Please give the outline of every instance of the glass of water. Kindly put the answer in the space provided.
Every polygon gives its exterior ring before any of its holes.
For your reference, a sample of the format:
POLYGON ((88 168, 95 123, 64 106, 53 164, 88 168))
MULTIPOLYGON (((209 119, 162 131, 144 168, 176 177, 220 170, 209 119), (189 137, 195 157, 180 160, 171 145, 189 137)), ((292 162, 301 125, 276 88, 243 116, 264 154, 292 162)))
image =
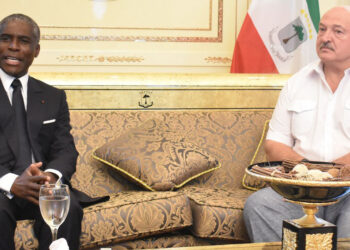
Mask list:
POLYGON ((52 233, 52 241, 55 241, 57 238, 57 233, 60 226, 65 220, 67 216, 69 210, 70 204, 70 200, 69 187, 64 184, 56 185, 58 184, 48 184, 46 185, 42 185, 40 189, 39 196, 39 203, 41 214, 44 220, 50 228, 52 233))

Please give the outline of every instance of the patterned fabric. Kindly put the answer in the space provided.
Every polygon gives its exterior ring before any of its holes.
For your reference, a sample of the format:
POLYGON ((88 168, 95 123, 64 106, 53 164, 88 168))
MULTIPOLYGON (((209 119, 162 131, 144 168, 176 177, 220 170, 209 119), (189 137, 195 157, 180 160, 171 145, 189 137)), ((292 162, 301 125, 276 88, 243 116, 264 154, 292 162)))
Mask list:
MULTIPOLYGON (((135 196, 142 189, 114 171, 112 177, 110 173, 111 169, 101 162, 94 160, 91 156, 95 149, 123 134, 130 129, 136 127, 150 119, 157 119, 163 121, 171 129, 176 130, 199 147, 206 151, 221 163, 221 168, 192 180, 185 187, 178 190, 179 193, 186 187, 204 187, 232 192, 231 198, 237 196, 238 202, 241 192, 249 194, 248 190, 242 189, 242 180, 245 169, 249 164, 258 145, 265 121, 271 117, 272 111, 261 110, 257 111, 221 111, 217 110, 203 111, 146 111, 142 110, 138 111, 93 111, 71 110, 71 116, 72 132, 75 140, 76 146, 80 154, 78 159, 77 170, 72 179, 72 186, 94 197, 98 196, 116 194, 123 191, 135 190, 135 196)), ((108 210, 96 210, 102 218, 97 218, 92 211, 84 217, 83 230, 81 241, 84 246, 95 245, 114 245, 108 242, 113 240, 103 236, 114 234, 118 228, 111 229, 111 223, 108 219, 115 211, 111 208, 109 213, 103 212, 108 210)), ((33 237, 31 221, 20 221, 17 229, 15 238, 16 242, 16 249, 34 249, 27 246, 34 246, 38 243, 33 237)), ((241 208, 236 207, 231 213, 236 213, 236 220, 233 224, 234 232, 220 233, 230 238, 244 239, 244 229, 242 221, 241 208)), ((196 222, 201 207, 197 205, 198 211, 192 210, 196 222)), ((196 228, 198 235, 206 235, 196 228)), ((114 199, 102 205, 108 206, 114 199)), ((213 233, 209 233, 214 238, 218 237, 213 233)), ((154 192, 142 192, 151 195, 154 192)), ((223 201, 229 197, 222 196, 223 201)), ((242 198, 241 206, 244 202, 245 198, 242 198)), ((157 232, 151 232, 161 237, 157 232)), ((135 237, 129 234, 124 240, 128 237, 135 237)), ((126 228, 131 228, 129 223, 126 228)), ((117 241, 122 239, 116 237, 117 241)), ((143 206, 138 202, 139 207, 143 206)))
POLYGON ((118 137, 130 129, 136 127, 150 119, 157 119, 163 121, 172 129, 177 131, 217 159, 221 165, 219 169, 195 179, 190 182, 196 185, 234 190, 242 187, 242 180, 245 168, 249 165, 250 161, 253 156, 266 120, 270 118, 271 111, 172 111, 79 111, 72 110, 71 115, 72 131, 79 154, 77 170, 72 179, 73 186, 92 196, 99 196, 126 190, 136 190, 140 188, 116 173, 113 178, 109 173, 109 168, 104 164, 95 160, 91 157, 94 150, 111 140, 118 137))
POLYGON ((33 227, 34 221, 28 220, 22 220, 17 222, 17 228, 16 228, 14 240, 15 240, 15 248, 18 250, 22 250, 37 249, 39 245, 37 240, 34 236, 34 231, 33 227))
POLYGON ((122 241, 143 237, 154 234, 159 234, 183 228, 192 225, 192 215, 188 199, 184 194, 173 192, 152 192, 132 191, 115 194, 110 201, 89 207, 84 210, 84 217, 82 226, 81 247, 90 247, 101 246, 122 241))
MULTIPOLYGON (((265 123, 262 134, 261 135, 259 143, 254 154, 250 163, 250 165, 257 163, 263 162, 267 162, 266 156, 263 145, 268 131, 269 126, 269 121, 268 119, 265 123)), ((255 191, 265 187, 268 186, 266 182, 257 178, 251 176, 245 173, 243 177, 242 182, 243 187, 247 188, 247 189, 255 191)))
POLYGON ((220 167, 218 161, 204 150, 190 142, 189 143, 180 131, 170 129, 168 125, 161 121, 156 119, 151 119, 136 128, 131 129, 117 138, 103 145, 95 151, 93 157, 107 165, 112 167, 123 175, 147 189, 153 191, 164 191, 182 187, 185 183, 206 173, 208 173, 220 167))
POLYGON ((179 233, 174 233, 172 234, 166 234, 159 236, 148 237, 143 239, 139 239, 132 241, 123 242, 109 247, 115 250, 143 249, 166 248, 200 246, 205 246, 215 244, 210 241, 197 238, 192 235, 183 234, 179 233))
MULTIPOLYGON (((171 192, 162 192, 131 191, 127 192, 121 192, 113 195, 109 201, 88 207, 84 209, 84 215, 82 223, 81 248, 88 248, 102 246, 119 242, 172 231, 187 227, 192 225, 192 214, 188 198, 183 193, 171 192)), ((16 232, 16 249, 32 249, 36 248, 38 244, 37 240, 32 242, 33 223, 29 221, 21 221, 16 232)))
POLYGON ((183 191, 189 198, 191 202, 191 206, 193 217, 193 225, 191 229, 194 235, 199 237, 215 239, 220 239, 247 242, 249 241, 245 228, 242 214, 246 199, 251 193, 250 191, 241 189, 233 191, 229 191, 221 189, 204 188, 192 186, 193 187, 186 187, 183 191))

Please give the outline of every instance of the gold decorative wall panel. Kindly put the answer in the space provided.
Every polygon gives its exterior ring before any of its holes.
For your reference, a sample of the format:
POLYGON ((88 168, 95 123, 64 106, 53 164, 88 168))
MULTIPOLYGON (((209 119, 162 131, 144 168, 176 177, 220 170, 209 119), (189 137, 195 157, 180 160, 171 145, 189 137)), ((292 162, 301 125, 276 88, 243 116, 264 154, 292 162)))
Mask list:
POLYGON ((51 1, 43 0, 26 1, 22 0, 2 0, 1 17, 16 12, 22 12, 29 15, 35 19, 41 28, 41 51, 39 57, 35 60, 32 71, 41 72, 69 71, 122 72, 153 72, 166 71, 181 72, 180 68, 202 71, 219 72, 226 72, 231 63, 234 42, 234 1, 230 0, 70 0, 51 1))
MULTIPOLYGON (((41 51, 39 57, 35 59, 32 71, 39 72, 149 72, 208 73, 229 73, 235 41, 245 17, 251 0, 62 0, 58 1, 38 0, 1 0, 0 16, 3 17, 9 14, 21 12, 29 15, 37 21, 42 30, 41 51)), ((319 0, 320 4, 321 14, 327 9, 339 4, 350 4, 350 0, 319 0)))
MULTIPOLYGON (((62 40, 85 41, 110 41, 155 42, 219 42, 222 40, 223 10, 223 0, 162 0, 144 1, 140 0, 116 1, 105 1, 92 0, 78 5, 84 17, 80 19, 76 19, 76 14, 74 10, 64 8, 61 12, 70 18, 75 20, 74 24, 60 21, 52 22, 49 15, 43 21, 44 25, 41 26, 43 31, 42 40, 62 40), (178 6, 182 6, 181 11, 174 11, 178 6), (154 5, 161 9, 161 11, 155 11, 154 5), (153 15, 152 19, 148 15, 153 15)), ((53 2, 54 8, 60 10, 64 1, 53 2)))
POLYGON ((126 74, 68 73, 64 74, 54 73, 38 73, 33 75, 44 81, 62 88, 66 91, 70 109, 84 109, 93 110, 98 109, 115 110, 135 110, 139 109, 150 110, 222 109, 273 109, 277 100, 280 90, 290 76, 288 75, 258 75, 236 74, 168 74, 126 74))
POLYGON ((195 88, 193 89, 154 89, 151 91, 147 89, 142 89, 134 90, 130 89, 118 90, 87 90, 89 89, 80 90, 68 89, 67 94, 70 99, 76 100, 76 104, 69 107, 72 109, 79 109, 83 106, 87 109, 116 109, 143 109, 145 108, 150 109, 244 109, 248 108, 261 109, 270 109, 275 106, 276 101, 279 94, 279 90, 271 89, 258 90, 244 89, 215 89, 195 88), (82 92, 84 92, 84 98, 82 99, 82 92), (268 94, 269 99, 265 99, 268 94), (257 103, 256 100, 262 100, 257 103), (144 96, 148 96, 147 100, 144 96))

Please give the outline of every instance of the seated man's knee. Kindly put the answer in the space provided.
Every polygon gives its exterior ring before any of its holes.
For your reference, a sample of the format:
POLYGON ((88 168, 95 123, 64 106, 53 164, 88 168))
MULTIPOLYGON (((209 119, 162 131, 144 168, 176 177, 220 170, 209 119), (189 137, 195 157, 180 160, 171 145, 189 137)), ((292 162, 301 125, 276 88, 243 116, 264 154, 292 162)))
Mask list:
POLYGON ((6 201, 7 197, 4 197, 0 198, 0 223, 3 225, 7 225, 3 223, 16 223, 16 219, 14 214, 12 210, 11 211, 11 206, 7 200, 6 201))
POLYGON ((83 216, 83 210, 79 203, 76 199, 72 199, 70 204, 70 208, 68 216, 71 216, 76 219, 80 219, 81 220, 83 216))
POLYGON ((15 229, 17 225, 17 221, 13 214, 11 213, 6 209, 0 206, 0 224, 2 225, 6 225, 6 232, 7 230, 9 234, 14 234, 15 229))
POLYGON ((264 195, 261 194, 263 193, 258 191, 249 196, 247 200, 246 201, 245 205, 244 210, 252 210, 261 207, 261 205, 266 204, 266 200, 264 195))

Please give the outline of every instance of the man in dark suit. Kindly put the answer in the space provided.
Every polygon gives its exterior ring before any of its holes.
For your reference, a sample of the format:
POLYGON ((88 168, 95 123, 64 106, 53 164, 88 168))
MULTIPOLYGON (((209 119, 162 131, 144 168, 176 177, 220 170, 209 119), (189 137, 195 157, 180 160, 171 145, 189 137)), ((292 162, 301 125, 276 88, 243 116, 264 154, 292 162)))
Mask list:
MULTIPOLYGON (((48 249, 51 242, 51 231, 42 218, 38 203, 40 185, 44 183, 54 183, 61 181, 68 184, 71 177, 76 169, 76 161, 78 156, 71 133, 70 118, 64 90, 57 89, 29 76, 28 69, 39 53, 40 49, 39 41, 40 37, 40 31, 38 25, 29 17, 22 14, 13 14, 3 19, 0 23, 0 159, 0 226, 0 249, 14 249, 14 234, 17 220, 26 219, 35 219, 34 231, 39 241, 39 249, 48 249), (22 95, 26 117, 25 130, 24 134, 20 134, 17 129, 20 125, 13 106, 13 95, 17 86, 13 85, 15 78, 20 81, 19 89, 22 95), (29 144, 29 162, 25 158, 25 143, 29 144)), ((66 238, 70 249, 79 249, 79 241, 81 230, 81 222, 83 215, 82 209, 75 192, 71 192, 70 210, 66 220, 60 227, 58 233, 58 238, 66 238)))

